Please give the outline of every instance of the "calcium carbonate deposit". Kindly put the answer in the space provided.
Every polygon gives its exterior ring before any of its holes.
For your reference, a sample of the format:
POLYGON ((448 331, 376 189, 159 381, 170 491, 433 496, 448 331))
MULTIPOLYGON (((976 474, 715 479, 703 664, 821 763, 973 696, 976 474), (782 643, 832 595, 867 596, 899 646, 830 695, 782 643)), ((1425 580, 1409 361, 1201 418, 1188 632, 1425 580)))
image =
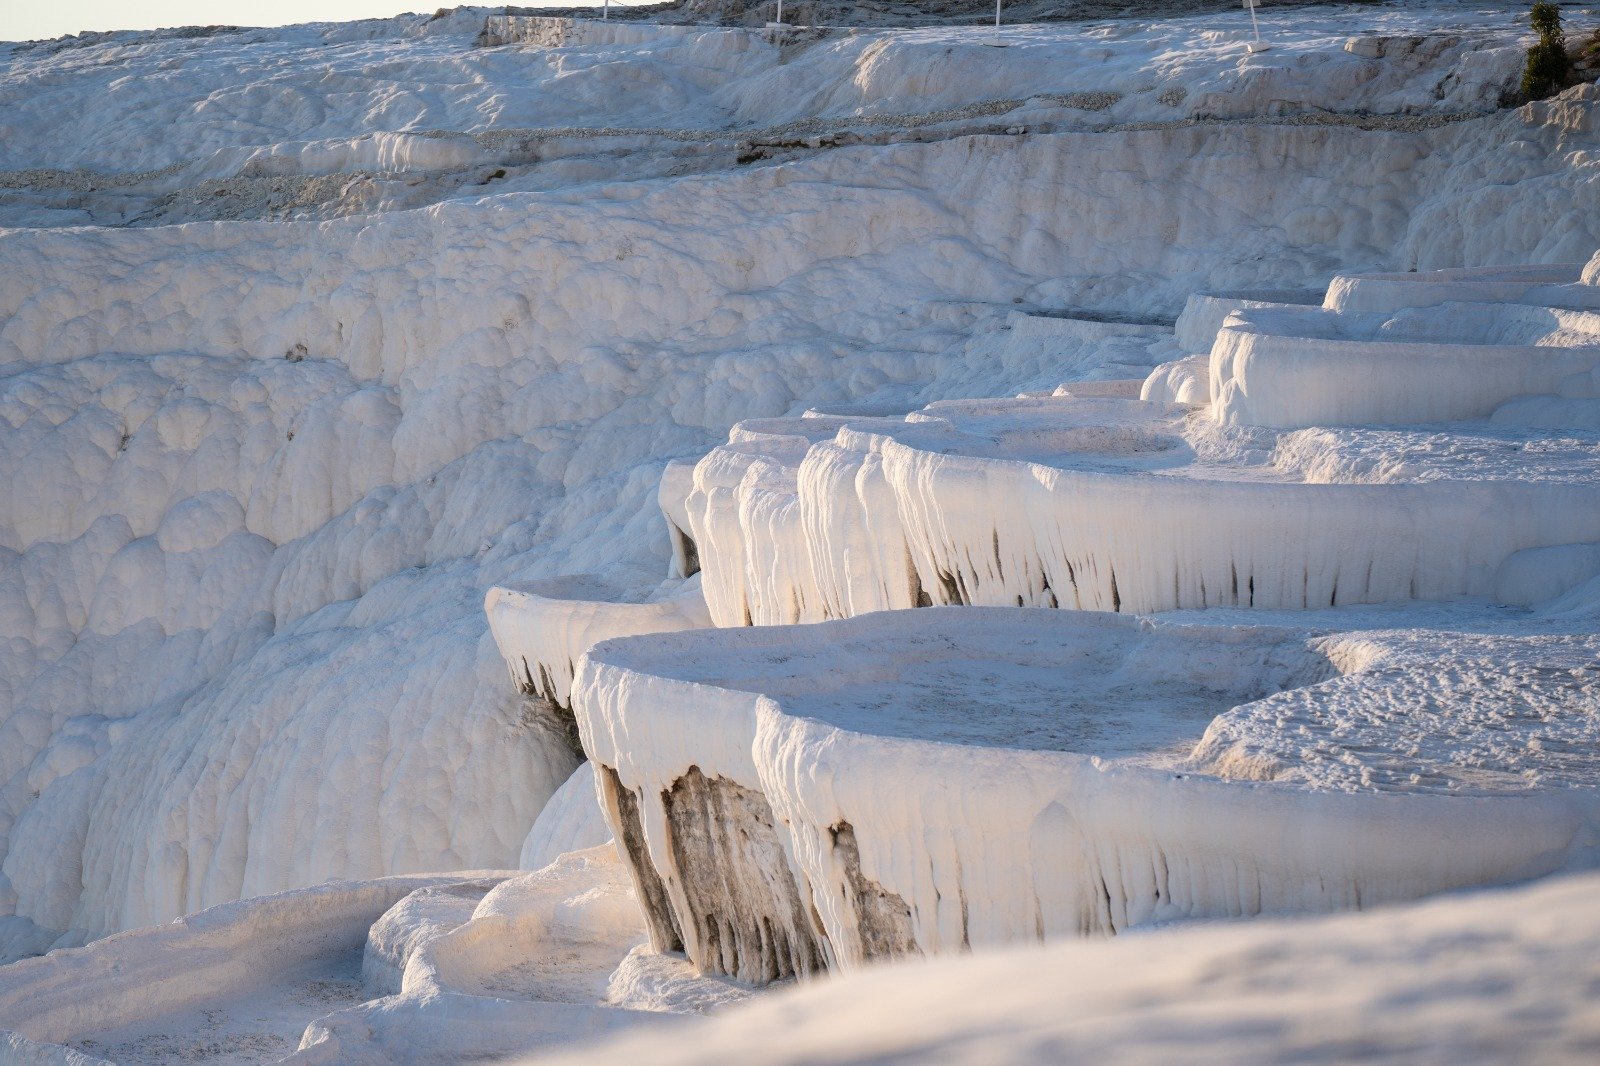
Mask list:
MULTIPOLYGON (((1523 99, 1528 11, 1523 3, 1281 4, 1250 10, 1189 0, 1143 5, 1029 0, 996 33, 982 5, 790 5, 684 2, 610 14, 467 8, 354 23, 96 32, 0 47, 0 1062, 418 1063, 572 1053, 588 1061, 961 1061, 1592 1060, 1600 822, 1600 86, 1523 99)), ((1600 33, 1600 9, 1564 7, 1569 43, 1600 33)))

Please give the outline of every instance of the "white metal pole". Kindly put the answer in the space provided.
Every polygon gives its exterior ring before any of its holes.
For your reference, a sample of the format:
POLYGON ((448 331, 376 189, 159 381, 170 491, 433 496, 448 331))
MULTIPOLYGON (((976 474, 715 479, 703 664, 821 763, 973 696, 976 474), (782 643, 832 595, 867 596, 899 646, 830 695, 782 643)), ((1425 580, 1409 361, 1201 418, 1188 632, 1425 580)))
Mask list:
POLYGON ((1002 0, 996 0, 995 15, 995 30, 997 37, 999 33, 1001 25, 1001 12, 1002 0))
POLYGON ((607 21, 609 16, 609 4, 610 0, 605 0, 603 8, 603 21, 607 21))
POLYGON ((1260 0, 1243 0, 1243 6, 1250 11, 1254 41, 1247 46, 1247 51, 1252 54, 1258 53, 1268 50, 1271 46, 1263 42, 1260 35, 1256 11, 1260 0))
POLYGON ((783 21, 783 0, 778 0, 777 5, 776 18, 776 22, 781 25, 783 21))

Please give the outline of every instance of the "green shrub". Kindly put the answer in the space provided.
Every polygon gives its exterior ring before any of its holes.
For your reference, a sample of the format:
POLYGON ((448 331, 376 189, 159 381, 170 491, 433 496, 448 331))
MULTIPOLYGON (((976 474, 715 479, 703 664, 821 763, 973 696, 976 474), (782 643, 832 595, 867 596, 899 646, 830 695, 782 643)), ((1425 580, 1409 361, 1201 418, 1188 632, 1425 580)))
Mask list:
POLYGON ((1572 81, 1572 64, 1566 48, 1559 9, 1555 3, 1541 2, 1533 4, 1530 13, 1530 23, 1539 36, 1539 41, 1529 49, 1527 63, 1522 82, 1522 94, 1529 99, 1544 99, 1566 88, 1572 81))

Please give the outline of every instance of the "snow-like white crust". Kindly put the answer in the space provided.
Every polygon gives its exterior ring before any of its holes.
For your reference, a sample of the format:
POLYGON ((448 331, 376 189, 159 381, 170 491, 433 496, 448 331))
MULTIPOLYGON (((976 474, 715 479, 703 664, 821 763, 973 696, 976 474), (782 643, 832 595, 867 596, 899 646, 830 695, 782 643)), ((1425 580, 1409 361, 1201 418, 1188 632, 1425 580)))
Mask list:
POLYGON ((433 885, 415 890, 390 908, 369 928, 362 957, 361 976, 364 993, 372 998, 400 994, 404 975, 411 960, 423 946, 466 923, 486 894, 506 878, 497 877, 433 885))
MULTIPOLYGON (((820 602, 819 575, 808 563, 811 558, 801 526, 796 483, 797 470, 812 446, 834 437, 842 426, 856 420, 843 416, 818 416, 741 423, 732 428, 729 444, 713 449, 695 465, 691 492, 682 505, 700 560, 703 593, 714 625, 752 624, 768 620, 751 609, 752 602, 787 602, 800 612, 820 602), (776 560, 789 560, 787 567, 776 560)), ((865 422, 895 424, 897 418, 867 417, 865 422)))
POLYGON ((0 1060, 86 1066, 103 1061, 76 1048, 123 1062, 205 1059, 224 1054, 301 1063, 414 1062, 521 1055, 663 1019, 663 1012, 695 1012, 748 997, 748 989, 696 976, 682 959, 634 957, 645 936, 631 888, 611 846, 567 854, 536 874, 462 873, 339 883, 227 904, 164 926, 144 928, 0 969, 0 1060))
POLYGON ((451 928, 434 928, 416 939, 398 996, 371 1001, 325 1017, 306 1028, 296 1062, 339 1063, 378 1053, 400 1061, 473 1060, 519 1054, 660 1020, 665 1013, 694 1013, 747 998, 749 990, 694 974, 681 958, 639 957, 646 937, 633 889, 614 849, 608 845, 565 853, 543 869, 500 882, 451 928))
POLYGON ((1487 417, 1503 404, 1521 397, 1547 394, 1594 400, 1596 376, 1600 374, 1600 312, 1579 312, 1525 305, 1447 302, 1419 309, 1406 308, 1390 314, 1261 308, 1231 314, 1217 334, 1210 358, 1210 393, 1215 418, 1226 423, 1287 429, 1322 425, 1421 424, 1487 417))
POLYGON ((336 882, 211 908, 166 925, 130 931, 90 945, 0 967, 0 1029, 12 1029, 33 1040, 56 1043, 203 1008, 207 1002, 262 993, 280 984, 312 981, 319 963, 335 970, 349 956, 357 966, 369 929, 386 911, 415 890, 474 878, 467 874, 395 877, 365 882, 336 882))
POLYGON ((1210 357, 1209 352, 1171 360, 1158 366, 1142 381, 1138 397, 1145 401, 1203 407, 1210 403, 1210 357))
MULTIPOLYGON (((1286 631, 1152 627, 1148 622, 1093 614, 964 608, 883 614, 813 626, 707 631, 608 642, 593 649, 580 668, 576 702, 585 747, 635 798, 648 861, 662 883, 688 956, 702 967, 760 981, 769 937, 741 936, 738 915, 724 915, 719 947, 700 936, 692 883, 714 874, 759 914, 768 872, 699 846, 693 826, 670 801, 693 775, 760 795, 796 884, 821 925, 813 934, 831 966, 849 969, 882 954, 935 953, 1062 934, 1105 934, 1167 920, 1359 908, 1463 886, 1516 879, 1595 860, 1592 841, 1600 820, 1595 761, 1578 754, 1569 774, 1563 758, 1480 741, 1480 732, 1440 717, 1384 737, 1394 747, 1423 742, 1438 767, 1453 767, 1464 785, 1409 792, 1325 769, 1336 743, 1303 767, 1277 748, 1271 773, 1265 751, 1233 760, 1257 768, 1253 780, 1234 781, 1178 768, 1208 713, 1243 703, 1218 720, 1271 721, 1276 708, 1297 706, 1321 737, 1340 738, 1342 718, 1381 720, 1412 699, 1414 661, 1384 667, 1382 637, 1334 649, 1352 675, 1317 685, 1331 671, 1324 656, 1286 631), (1287 687, 1255 708, 1245 701, 1287 687)), ((1507 679, 1484 669, 1459 677, 1463 700, 1492 707, 1507 679)), ((1592 715, 1562 726, 1561 750, 1592 751, 1599 736, 1592 715)), ((1559 683, 1553 693, 1528 694, 1553 722, 1563 702, 1559 683)), ((759 915, 788 936, 808 935, 779 912, 759 915)), ((620 841, 627 831, 613 797, 607 807, 620 841)), ((1227 731, 1214 723, 1206 737, 1214 749, 1227 731)), ((1544 661, 1554 671, 1581 651, 1544 661)), ((1441 776, 1422 757, 1415 772, 1441 776)))
POLYGON ((690 533, 690 522, 684 506, 692 490, 694 470, 698 458, 679 458, 668 462, 663 469, 657 491, 657 500, 668 527, 668 536, 672 549, 672 561, 669 568, 669 578, 683 579, 697 575, 700 569, 697 551, 690 533))
MULTIPOLYGON (((370 1001, 316 1018, 305 1030, 299 1046, 285 1061, 300 1066, 338 1066, 461 1061, 502 1061, 544 1054, 568 1045, 589 1043, 625 1031, 658 1026, 667 1016, 595 1005, 531 999, 492 997, 443 992, 419 996, 390 997, 370 1001)), ((655 1040, 671 1036, 657 1032, 655 1040)))
POLYGON ((108 1060, 95 1056, 87 1055, 61 1045, 40 1041, 33 1041, 13 1031, 0 1030, 0 1055, 10 1066, 117 1066, 108 1060))
POLYGON ((1600 934, 1593 916, 1600 875, 1586 873, 1508 890, 1457 895, 1360 915, 1166 930, 1102 943, 1070 943, 886 967, 780 992, 662 1039, 660 1033, 632 1037, 539 1060, 549 1066, 696 1066, 709 1061, 771 1066, 843 1066, 871 1061, 1030 1066, 1053 1061, 1137 1063, 1179 1061, 1219 1066, 1271 1066, 1289 1061, 1415 1062, 1419 1057, 1468 1066, 1497 1066, 1510 1058, 1571 1066, 1590 1064, 1599 1032, 1592 986, 1600 934))
POLYGON ((1025 353, 1042 367, 1059 376, 1058 381, 1086 388, 1096 383, 1144 376, 1157 359, 1155 353, 1164 352, 1171 341, 1170 319, 1159 321, 1121 321, 1111 315, 1102 320, 1086 316, 1087 312, 1064 312, 1053 314, 1014 311, 1005 316, 1003 344, 1019 353, 1025 353))
POLYGON ((410 995, 444 991, 474 995, 594 1004, 607 1000, 609 975, 633 947, 645 941, 645 930, 629 879, 610 844, 565 854, 544 868, 501 882, 479 901, 465 922, 427 941, 411 959, 404 976, 403 991, 410 995))
MULTIPOLYGON (((1528 607, 1540 607, 1548 612, 1556 600, 1579 589, 1600 574, 1600 543, 1574 543, 1529 549, 1515 553, 1503 562, 1497 573, 1494 597, 1497 603, 1528 607)), ((1591 428, 1600 432, 1600 423, 1591 428)))
POLYGON ((1324 649, 1337 661, 1360 664, 1359 670, 1312 688, 1286 691, 1217 716, 1184 768, 1236 778, 1278 781, 1321 790, 1445 795, 1567 793, 1592 806, 1600 790, 1600 687, 1595 666, 1600 637, 1592 633, 1534 636, 1417 633, 1357 634, 1328 638, 1324 649))

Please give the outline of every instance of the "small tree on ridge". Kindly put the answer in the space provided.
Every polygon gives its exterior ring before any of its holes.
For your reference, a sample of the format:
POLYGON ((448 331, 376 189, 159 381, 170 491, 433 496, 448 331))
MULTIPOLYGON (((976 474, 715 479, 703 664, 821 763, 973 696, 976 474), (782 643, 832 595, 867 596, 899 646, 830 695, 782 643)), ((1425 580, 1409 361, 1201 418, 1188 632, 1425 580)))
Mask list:
POLYGON ((1540 39, 1529 49, 1526 67, 1521 86, 1524 96, 1530 99, 1544 99, 1566 88, 1572 80, 1572 65, 1566 49, 1560 11, 1555 3, 1541 2, 1531 5, 1530 22, 1540 39))

